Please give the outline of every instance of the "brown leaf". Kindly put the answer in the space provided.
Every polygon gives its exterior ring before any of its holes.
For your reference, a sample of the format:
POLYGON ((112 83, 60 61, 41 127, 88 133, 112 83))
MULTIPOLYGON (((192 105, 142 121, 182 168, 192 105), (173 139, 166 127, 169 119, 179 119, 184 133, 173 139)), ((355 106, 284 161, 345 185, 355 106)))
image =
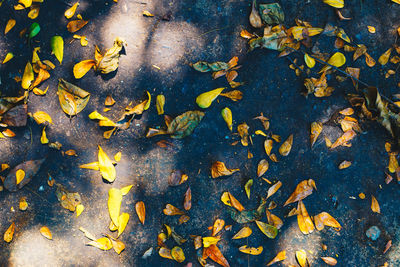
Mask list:
POLYGON ((188 176, 187 175, 182 172, 184 171, 178 170, 173 170, 168 178, 168 184, 171 186, 176 186, 181 184, 185 182, 188 178, 188 176))
POLYGON ((146 212, 145 209, 145 205, 143 201, 140 201, 135 204, 135 206, 136 212, 141 223, 144 225, 145 220, 145 216, 146 212))
POLYGON ((302 200, 308 196, 312 194, 314 187, 316 190, 315 181, 312 179, 308 179, 310 180, 304 180, 297 185, 295 190, 288 199, 285 203, 284 206, 285 206, 291 203, 302 200))
POLYGON ((386 243, 385 248, 383 252, 384 255, 388 250, 389 250, 392 245, 392 240, 390 240, 386 243))
POLYGON ((208 258, 208 257, 217 263, 225 267, 229 267, 230 266, 228 262, 219 249, 216 245, 211 245, 208 247, 203 249, 203 258, 208 258))
POLYGON ((81 202, 81 198, 79 194, 80 193, 73 193, 68 191, 61 185, 56 183, 57 188, 56 193, 57 198, 63 208, 67 209, 71 211, 75 211, 77 205, 78 206, 81 202))
POLYGON ((356 133, 352 130, 348 130, 350 131, 347 131, 332 144, 331 149, 335 148, 339 146, 342 146, 352 139, 356 136, 356 133))
POLYGON ((85 26, 85 25, 89 22, 84 20, 78 19, 80 20, 75 20, 71 21, 67 24, 67 28, 69 32, 73 33, 76 32, 85 26))
POLYGON ((293 141, 293 134, 291 134, 285 142, 281 145, 279 149, 279 153, 283 156, 287 156, 290 152, 292 147, 293 141))
POLYGON ((248 146, 248 140, 249 136, 248 131, 249 127, 245 122, 239 125, 238 125, 237 129, 239 134, 241 138, 241 142, 243 146, 248 146))
POLYGON ((189 187, 186 192, 184 198, 184 209, 186 210, 190 210, 191 208, 191 204, 192 206, 191 202, 192 196, 190 187, 189 187))
POLYGON ((335 258, 331 257, 321 257, 322 260, 327 264, 331 266, 335 266, 337 264, 337 260, 335 258))
POLYGON ((174 206, 170 204, 169 205, 168 203, 163 211, 164 214, 167 215, 171 216, 174 215, 184 215, 185 213, 174 206))
POLYGON ((238 169, 227 169, 224 163, 219 161, 215 161, 217 162, 214 162, 211 168, 211 172, 212 178, 216 178, 222 176, 228 176, 240 170, 238 169))

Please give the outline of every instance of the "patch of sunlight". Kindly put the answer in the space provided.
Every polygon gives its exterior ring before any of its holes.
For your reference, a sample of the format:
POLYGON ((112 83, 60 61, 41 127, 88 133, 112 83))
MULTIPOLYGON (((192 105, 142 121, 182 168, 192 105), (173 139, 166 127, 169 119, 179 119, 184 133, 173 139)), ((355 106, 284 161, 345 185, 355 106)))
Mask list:
POLYGON ((296 260, 295 255, 296 251, 304 249, 307 253, 307 257, 311 265, 314 260, 318 258, 321 251, 322 241, 320 232, 315 229, 313 233, 305 235, 299 229, 296 216, 292 216, 287 219, 289 226, 284 226, 280 236, 276 251, 277 252, 284 250, 286 250, 286 260, 282 262, 286 266, 290 264, 296 264, 296 260))

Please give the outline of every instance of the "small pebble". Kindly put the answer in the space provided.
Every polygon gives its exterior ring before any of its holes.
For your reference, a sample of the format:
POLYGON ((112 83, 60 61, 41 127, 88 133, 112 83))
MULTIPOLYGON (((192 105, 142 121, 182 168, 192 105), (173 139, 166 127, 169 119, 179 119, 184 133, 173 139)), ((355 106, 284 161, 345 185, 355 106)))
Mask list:
POLYGON ((378 239, 381 233, 380 229, 376 226, 373 226, 369 228, 366 232, 366 236, 374 241, 378 239))
POLYGON ((44 191, 44 189, 43 185, 41 185, 38 190, 40 192, 44 191))

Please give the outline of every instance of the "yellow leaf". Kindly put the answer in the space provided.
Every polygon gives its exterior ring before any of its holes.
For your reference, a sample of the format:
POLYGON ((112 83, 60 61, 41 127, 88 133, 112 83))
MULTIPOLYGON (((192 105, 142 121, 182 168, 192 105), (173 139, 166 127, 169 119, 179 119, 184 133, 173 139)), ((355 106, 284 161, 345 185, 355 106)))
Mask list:
POLYGON ((4 34, 7 34, 16 24, 16 20, 14 19, 9 19, 6 25, 5 29, 4 34))
POLYGON ((344 0, 323 0, 323 2, 333 7, 338 8, 343 8, 344 6, 344 0))
POLYGON ((146 212, 145 209, 145 205, 143 201, 140 201, 135 204, 135 209, 140 222, 144 225, 145 220, 145 216, 146 212))
POLYGON ((253 179, 251 179, 247 181, 245 185, 245 191, 248 198, 249 200, 250 198, 250 193, 251 187, 253 184, 253 179))
POLYGON ((373 67, 376 63, 376 62, 369 54, 365 52, 365 59, 366 63, 369 67, 373 67))
POLYGON ((325 227, 323 226, 327 226, 335 228, 341 229, 341 226, 339 222, 328 213, 326 212, 322 212, 314 216, 314 220, 315 226, 318 231, 320 231, 325 227))
POLYGON ((33 92, 35 95, 42 96, 46 94, 48 90, 49 86, 48 85, 44 91, 35 87, 33 90, 33 92))
POLYGON ((99 166, 99 162, 91 162, 93 163, 84 164, 79 166, 79 168, 88 169, 94 170, 98 170, 100 169, 99 166))
POLYGON ((121 152, 117 152, 114 156, 114 160, 117 162, 118 162, 122 159, 121 158, 122 153, 121 152))
POLYGON ((231 110, 228 107, 224 108, 221 112, 221 114, 227 125, 230 131, 232 131, 233 124, 232 119, 233 121, 232 117, 232 113, 231 110))
POLYGON ((223 88, 218 88, 201 94, 196 98, 196 102, 200 108, 208 108, 212 103, 219 95, 225 88, 225 87, 223 88))
POLYGON ((239 251, 240 251, 244 253, 254 255, 258 255, 262 253, 263 249, 262 245, 257 248, 251 247, 249 247, 246 245, 243 246, 239 247, 239 251))
POLYGON ((12 241, 15 230, 15 223, 13 222, 9 227, 4 234, 4 238, 3 236, 5 242, 10 243, 12 241))
POLYGON ((76 216, 79 217, 80 215, 84 210, 84 206, 82 204, 78 204, 76 207, 76 216))
POLYGON ((52 240, 52 234, 48 227, 46 226, 44 226, 40 228, 40 233, 45 237, 50 240, 52 240))
POLYGON ((18 185, 25 177, 25 171, 21 169, 18 169, 16 172, 16 184, 18 185))
POLYGON ((110 250, 112 247, 112 243, 110 239, 106 237, 103 237, 96 240, 92 241, 86 244, 92 246, 93 246, 102 250, 110 250))
MULTIPOLYGON (((340 67, 344 65, 346 61, 346 60, 345 56, 341 53, 339 52, 337 52, 331 56, 327 62, 328 63, 336 67, 340 67)), ((319 74, 331 68, 330 66, 326 65, 320 70, 319 74)))
POLYGON ((79 2, 76 2, 73 6, 66 10, 64 14, 67 19, 69 19, 73 17, 75 13, 78 6, 79 6, 79 2))
POLYGON ((300 266, 301 267, 306 267, 307 265, 307 255, 305 250, 298 250, 300 251, 296 251, 296 258, 300 266))
POLYGON ((24 5, 25 8, 27 8, 31 6, 32 4, 32 0, 19 0, 18 3, 24 5))
POLYGON ((392 2, 399 4, 400 4, 400 0, 392 0, 392 2))
POLYGON ((371 210, 376 213, 380 213, 380 207, 378 202, 376 198, 372 195, 371 196, 371 210))
POLYGON ((2 63, 3 64, 7 63, 9 61, 14 57, 13 53, 9 52, 9 54, 8 52, 2 63))
POLYGON ((286 251, 284 250, 280 252, 265 266, 269 266, 277 262, 282 261, 286 259, 286 251))
POLYGON ((112 244, 112 246, 114 250, 118 255, 125 249, 125 245, 122 241, 118 240, 115 239, 108 235, 107 236, 110 240, 112 244))
POLYGON ((119 217, 122 200, 122 195, 121 190, 114 188, 110 188, 108 194, 109 198, 108 199, 108 206, 110 217, 115 226, 119 227, 119 217))
POLYGON ((31 84, 34 79, 34 75, 32 66, 30 62, 28 62, 25 67, 24 73, 22 78, 21 85, 23 89, 27 89, 29 88, 31 84))
POLYGON ((44 128, 43 126, 42 133, 40 140, 42 144, 48 144, 49 142, 49 141, 46 134, 45 130, 45 126, 44 128))
POLYGON ((35 19, 37 18, 39 14, 40 8, 39 6, 32 6, 30 12, 29 10, 28 17, 31 19, 35 19))
POLYGON ((183 251, 180 247, 176 246, 171 250, 171 255, 173 259, 180 263, 184 261, 185 261, 185 256, 183 251))
POLYGON ((143 12, 143 16, 150 17, 151 17, 155 16, 148 11, 146 10, 144 11, 143 12))
POLYGON ((64 42, 62 37, 60 36, 53 36, 51 39, 51 45, 52 51, 60 63, 61 64, 62 64, 64 49, 64 42))
POLYGON ((161 247, 159 250, 159 254, 161 257, 169 259, 173 259, 171 254, 171 250, 170 250, 165 247, 161 247))
POLYGON ((271 196, 276 193, 278 189, 282 186, 282 182, 280 181, 279 181, 276 183, 268 189, 267 198, 267 199, 271 196))
POLYGON ((389 48, 388 50, 379 57, 378 62, 382 65, 386 65, 389 59, 391 54, 392 48, 389 48))
POLYGON ((241 211, 245 210, 245 209, 239 201, 229 192, 224 192, 221 197, 221 200, 225 205, 233 207, 239 211, 241 211))
POLYGON ((160 115, 164 114, 165 97, 164 95, 157 95, 156 100, 156 106, 158 115, 160 115))
POLYGON ((352 163, 349 161, 346 160, 340 163, 338 168, 340 169, 344 169, 350 167, 352 163))
POLYGON ((310 57, 307 53, 304 55, 304 59, 306 64, 310 69, 314 67, 316 63, 314 58, 310 57))
POLYGON ((273 140, 269 139, 268 139, 266 140, 265 140, 264 144, 264 148, 267 155, 270 156, 273 145, 273 140))
POLYGON ((46 112, 42 111, 38 111, 33 114, 33 116, 34 120, 39 124, 41 124, 47 122, 51 123, 51 124, 53 123, 51 117, 46 112))
POLYGON ((123 213, 119 216, 118 233, 117 238, 122 234, 126 227, 130 217, 128 213, 123 213))
POLYGON ((246 226, 247 227, 244 227, 237 233, 231 238, 234 239, 238 239, 245 238, 251 235, 252 233, 252 232, 251 228, 246 226))
POLYGON ((114 42, 113 47, 107 50, 105 54, 102 57, 100 61, 97 61, 96 71, 100 71, 101 73, 106 74, 114 71, 118 68, 119 64, 119 61, 120 53, 126 43, 122 38, 118 37, 114 39, 114 42))
POLYGON ((21 197, 19 203, 19 208, 21 211, 25 211, 28 207, 28 204, 25 197, 21 197))
POLYGON ((148 96, 148 99, 144 106, 144 110, 146 110, 150 107, 151 101, 151 95, 147 90, 146 92, 148 96))
POLYGON ((217 178, 217 177, 230 175, 240 170, 238 169, 228 169, 223 162, 217 161, 215 162, 214 162, 211 168, 211 172, 212 178, 217 178))
POLYGON ((279 149, 279 153, 283 156, 287 156, 290 152, 292 147, 293 141, 293 135, 294 134, 290 135, 286 141, 281 145, 279 149))
POLYGON ((213 245, 217 244, 220 240, 220 236, 215 236, 217 237, 212 236, 210 237, 204 237, 202 238, 203 242, 203 246, 206 248, 212 245, 213 245))
POLYGON ((309 234, 313 232, 314 230, 314 225, 302 201, 300 200, 298 203, 297 212, 298 210, 297 218, 298 224, 300 231, 304 234, 309 234))
POLYGON ((257 135, 261 135, 267 137, 267 133, 266 135, 262 130, 256 130, 255 133, 257 135))
POLYGON ((375 33, 376 31, 375 27, 371 26, 367 26, 369 32, 371 33, 375 33))
POLYGON ((268 169, 269 168, 269 164, 267 160, 263 159, 259 162, 257 169, 257 173, 258 177, 262 176, 268 169))
POLYGON ((276 236, 278 232, 278 231, 276 227, 269 224, 265 223, 261 221, 256 221, 256 223, 258 227, 262 232, 263 233, 269 238, 274 239, 276 236))
POLYGON ((218 234, 222 229, 225 224, 225 221, 222 219, 219 219, 215 220, 215 221, 213 225, 212 232, 212 236, 216 236, 216 234, 218 234))
POLYGON ((102 177, 106 180, 110 182, 112 182, 115 180, 116 176, 116 171, 114 166, 112 162, 107 155, 100 146, 97 147, 99 148, 98 157, 99 167, 102 177))
POLYGON ((120 189, 120 190, 122 194, 122 196, 123 196, 127 195, 133 186, 134 185, 130 185, 126 186, 120 189))
POLYGON ((89 60, 84 60, 74 65, 73 69, 74 77, 77 79, 79 79, 83 77, 90 69, 96 65, 96 61, 91 59, 89 60))

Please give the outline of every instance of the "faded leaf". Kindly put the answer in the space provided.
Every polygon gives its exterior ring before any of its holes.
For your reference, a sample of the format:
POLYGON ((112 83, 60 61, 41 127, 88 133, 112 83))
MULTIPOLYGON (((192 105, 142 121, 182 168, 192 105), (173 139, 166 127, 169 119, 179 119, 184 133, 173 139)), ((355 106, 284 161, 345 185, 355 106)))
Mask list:
POLYGON ((286 251, 284 250, 280 252, 268 263, 267 262, 267 266, 269 266, 275 263, 282 261, 286 259, 286 251))
POLYGON ((252 232, 251 228, 246 226, 247 227, 244 227, 237 233, 231 238, 234 239, 240 239, 245 238, 251 235, 252 233, 252 232))
POLYGON ((161 257, 169 259, 173 259, 171 254, 171 250, 164 247, 161 247, 159 250, 159 254, 161 257))
POLYGON ((321 122, 313 122, 311 125, 311 131, 310 136, 311 148, 315 143, 322 130, 323 126, 321 122))
POLYGON ((273 140, 269 139, 268 139, 264 141, 264 148, 267 155, 269 156, 271 155, 271 151, 273 146, 273 140))
POLYGON ((160 115, 164 114, 165 97, 164 95, 157 95, 156 100, 156 106, 158 115, 160 115))
POLYGON ((227 169, 224 163, 219 161, 215 161, 212 166, 211 168, 211 172, 212 178, 215 178, 223 176, 228 176, 240 170, 238 169, 227 169))
POLYGON ((249 127, 245 122, 239 125, 238 124, 237 130, 241 138, 241 142, 243 146, 248 146, 249 133, 248 132, 249 127))
POLYGON ((229 267, 230 266, 228 262, 219 249, 216 245, 211 245, 208 247, 203 249, 203 259, 205 255, 207 257, 208 257, 217 263, 225 267, 229 267))
POLYGON ((85 26, 85 25, 89 22, 81 19, 79 19, 77 20, 70 21, 67 25, 67 28, 69 32, 73 33, 76 32, 85 26))
POLYGON ((106 74, 114 71, 118 68, 119 64, 119 61, 120 53, 126 43, 122 38, 118 37, 114 39, 114 42, 113 47, 107 50, 100 60, 99 61, 96 57, 97 64, 95 67, 97 71, 101 72, 102 74, 106 74))
POLYGON ((143 201, 140 201, 135 204, 135 209, 140 222, 144 225, 145 219, 146 210, 145 209, 145 205, 143 201))
POLYGON ((56 193, 57 198, 63 208, 68 209, 68 210, 73 212, 76 208, 81 202, 81 198, 79 194, 80 193, 73 193, 66 190, 62 185, 58 184, 56 184, 57 188, 56 193))
POLYGON ((276 24, 282 24, 284 21, 284 13, 279 3, 273 3, 269 4, 260 4, 259 7, 260 12, 262 20, 267 24, 269 25, 276 24))
POLYGON ((171 250, 171 255, 173 259, 180 263, 184 261, 185 261, 185 256, 183 251, 180 247, 176 246, 171 250))
POLYGON ((191 201, 192 197, 191 191, 190 187, 189 187, 186 192, 184 196, 184 209, 186 210, 190 210, 192 205, 191 201))
POLYGON ((164 210, 163 208, 163 213, 166 215, 172 216, 175 215, 184 215, 185 213, 174 206, 170 204, 167 204, 165 208, 164 210))
POLYGON ((283 225, 283 221, 277 216, 271 213, 270 211, 266 210, 267 217, 268 221, 268 223, 274 226, 279 230, 283 225))
POLYGON ((233 91, 229 91, 224 93, 220 93, 220 96, 223 96, 228 98, 232 100, 233 101, 238 101, 242 99, 243 95, 243 93, 239 90, 231 90, 233 91))
POLYGON ((267 199, 271 196, 277 192, 282 185, 282 183, 283 182, 279 181, 276 183, 268 189, 267 198, 267 199))
POLYGON ((253 184, 253 179, 250 179, 246 182, 245 187, 245 191, 248 198, 249 200, 250 198, 251 187, 253 184))
POLYGON ((3 183, 4 187, 8 190, 12 192, 14 192, 20 189, 24 186, 36 175, 45 159, 42 159, 38 160, 32 160, 21 163, 11 170, 4 180, 3 183), (24 178, 17 184, 16 175, 16 174, 18 170, 24 170, 25 174, 24 178))
POLYGON ((389 48, 388 50, 379 57, 378 61, 382 66, 387 64, 387 63, 389 60, 391 54, 392 48, 389 48))
POLYGON ((322 260, 327 264, 331 266, 335 266, 337 264, 337 260, 335 258, 331 257, 321 257, 322 260))
POLYGON ((258 177, 260 177, 268 170, 269 166, 269 164, 267 160, 263 159, 258 163, 257 172, 258 177))
POLYGON ((345 144, 356 136, 356 133, 352 130, 348 130, 350 131, 347 131, 340 137, 334 142, 330 148, 332 149, 345 144))
POLYGON ((300 200, 298 203, 297 212, 298 210, 297 217, 298 225, 300 229, 300 231, 304 234, 309 234, 313 232, 314 230, 314 226, 313 222, 308 213, 302 201, 300 200))
POLYGON ((338 167, 340 169, 344 169, 350 167, 352 163, 350 161, 344 160, 346 161, 341 162, 338 167))
POLYGON ((338 228, 339 231, 341 228, 341 226, 337 220, 332 217, 329 213, 325 212, 322 212, 317 215, 314 216, 314 220, 316 229, 319 231, 321 231, 324 227, 325 226, 333 227, 334 228, 338 228))
POLYGON ((278 232, 278 229, 274 226, 260 221, 256 221, 256 223, 259 229, 269 238, 273 239, 277 236, 278 232))
POLYGON ((262 253, 263 249, 262 245, 257 248, 253 247, 249 247, 246 245, 243 246, 239 247, 239 251, 240 251, 244 253, 254 255, 258 255, 262 253))
POLYGON ((249 20, 250 24, 255 28, 261 28, 262 26, 262 21, 260 16, 256 7, 256 0, 253 0, 251 14, 250 12, 249 20))
POLYGON ((216 236, 223 228, 225 224, 225 221, 221 219, 217 219, 217 221, 216 219, 213 225, 212 232, 212 236, 216 236))
POLYGON ((59 100, 61 107, 65 113, 71 116, 77 115, 80 112, 85 108, 88 102, 91 94, 84 90, 79 87, 68 82, 60 78, 58 85, 58 90, 57 95, 58 93, 59 100))
POLYGON ((48 227, 46 226, 44 226, 40 228, 40 233, 45 237, 50 240, 52 240, 52 234, 48 227))
POLYGON ((226 106, 223 110, 222 108, 221 115, 225 121, 230 131, 232 131, 233 127, 232 117, 232 113, 230 109, 227 107, 226 106))
POLYGON ((4 237, 3 238, 5 242, 10 243, 12 241, 15 230, 15 224, 13 221, 11 224, 4 234, 4 237))
POLYGON ((116 176, 116 171, 114 166, 112 162, 107 155, 100 146, 98 146, 99 150, 98 155, 99 169, 103 178, 108 181, 111 182, 112 182, 115 180, 116 176))

